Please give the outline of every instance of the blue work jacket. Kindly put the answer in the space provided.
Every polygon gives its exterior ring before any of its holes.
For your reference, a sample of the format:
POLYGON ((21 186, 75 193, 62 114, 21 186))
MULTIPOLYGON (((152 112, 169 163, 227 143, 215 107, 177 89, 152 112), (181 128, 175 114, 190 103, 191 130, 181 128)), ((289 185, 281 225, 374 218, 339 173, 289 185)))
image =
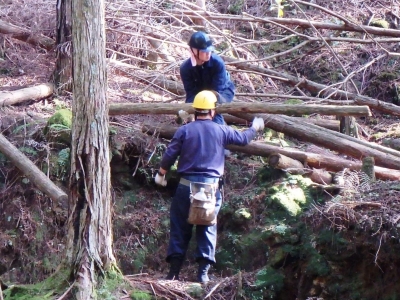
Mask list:
POLYGON ((241 145, 243 146, 249 143, 256 135, 256 130, 252 127, 244 131, 239 131, 225 125, 220 125, 210 120, 201 120, 197 120, 179 128, 174 135, 163 157, 160 165, 164 170, 169 170, 179 156, 177 171, 181 176, 187 176, 221 177, 224 172, 225 155, 224 152, 225 146, 230 144, 241 145))
POLYGON ((186 94, 186 103, 192 103, 197 93, 204 90, 212 90, 217 92, 220 94, 219 103, 230 102, 232 101, 235 93, 235 87, 233 83, 230 79, 229 73, 226 70, 225 64, 221 57, 213 53, 209 61, 206 62, 202 65, 193 67, 191 63, 190 59, 185 60, 180 67, 180 73, 186 94))

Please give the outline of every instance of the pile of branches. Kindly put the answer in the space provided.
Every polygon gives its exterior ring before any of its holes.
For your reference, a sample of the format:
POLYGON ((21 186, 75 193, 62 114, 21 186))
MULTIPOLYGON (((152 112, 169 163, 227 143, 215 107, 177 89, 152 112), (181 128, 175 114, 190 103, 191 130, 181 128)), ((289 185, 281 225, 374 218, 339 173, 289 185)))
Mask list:
POLYGON ((397 227, 400 220, 400 186, 397 182, 381 181, 372 181, 365 173, 346 170, 343 173, 343 188, 342 193, 334 197, 329 201, 322 205, 313 204, 314 209, 307 215, 307 219, 316 224, 324 224, 333 229, 339 231, 346 231, 352 228, 358 228, 371 234, 371 236, 380 235, 386 232, 391 232, 391 234, 397 236, 397 227))
MULTIPOLYGON (((146 274, 125 276, 127 280, 133 288, 142 291, 146 291, 158 298, 163 299, 190 300, 199 299, 201 293, 201 299, 207 299, 220 300, 240 298, 243 294, 243 288, 251 288, 255 280, 255 272, 240 272, 234 276, 223 278, 216 278, 207 283, 202 285, 191 282, 164 280, 156 280, 152 277, 147 277, 146 274)), ((125 299, 130 299, 128 295, 125 299)))

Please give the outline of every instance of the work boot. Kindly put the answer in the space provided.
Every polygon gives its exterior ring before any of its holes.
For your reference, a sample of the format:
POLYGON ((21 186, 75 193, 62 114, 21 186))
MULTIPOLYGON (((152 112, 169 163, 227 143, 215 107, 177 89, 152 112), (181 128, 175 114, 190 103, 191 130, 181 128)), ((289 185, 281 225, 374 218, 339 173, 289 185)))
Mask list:
POLYGON ((203 283, 209 282, 208 271, 211 265, 209 260, 203 258, 199 260, 198 273, 197 278, 198 282, 203 283))
POLYGON ((166 278, 168 280, 179 280, 179 275, 183 262, 183 261, 181 258, 173 257, 170 260, 170 270, 166 278))

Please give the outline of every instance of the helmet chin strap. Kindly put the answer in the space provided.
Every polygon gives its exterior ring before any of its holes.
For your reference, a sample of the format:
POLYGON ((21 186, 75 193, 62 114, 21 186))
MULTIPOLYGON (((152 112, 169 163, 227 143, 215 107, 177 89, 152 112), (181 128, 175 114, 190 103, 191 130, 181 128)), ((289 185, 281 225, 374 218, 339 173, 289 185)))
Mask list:
POLYGON ((200 62, 204 63, 206 61, 202 61, 199 56, 200 51, 199 49, 195 49, 197 50, 197 54, 192 50, 195 48, 191 48, 190 47, 191 51, 196 59, 196 62, 200 62))

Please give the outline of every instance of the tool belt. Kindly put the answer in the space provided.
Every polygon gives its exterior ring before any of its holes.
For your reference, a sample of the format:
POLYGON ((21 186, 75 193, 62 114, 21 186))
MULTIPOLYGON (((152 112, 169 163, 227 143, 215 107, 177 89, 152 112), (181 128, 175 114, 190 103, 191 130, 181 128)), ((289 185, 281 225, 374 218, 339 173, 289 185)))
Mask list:
POLYGON ((188 223, 195 225, 204 225, 206 226, 215 225, 217 221, 217 217, 215 212, 216 198, 216 192, 218 188, 218 183, 209 183, 191 182, 187 180, 182 178, 180 182, 182 184, 189 183, 190 191, 190 206, 189 210, 188 223), (182 183, 182 180, 187 181, 182 183))

